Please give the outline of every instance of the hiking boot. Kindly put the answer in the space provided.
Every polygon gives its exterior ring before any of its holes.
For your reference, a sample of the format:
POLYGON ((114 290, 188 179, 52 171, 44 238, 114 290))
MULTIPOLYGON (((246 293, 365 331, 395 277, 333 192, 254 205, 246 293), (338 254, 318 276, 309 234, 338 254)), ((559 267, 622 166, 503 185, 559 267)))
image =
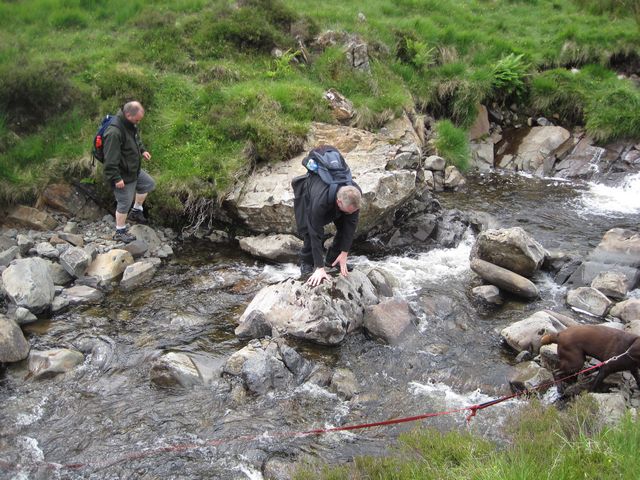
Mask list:
POLYGON ((136 237, 130 233, 129 233, 127 229, 126 228, 124 229, 116 229, 116 233, 114 234, 113 239, 114 240, 119 242, 130 243, 136 240, 136 237))
POLYGON ((314 273, 315 269, 313 265, 306 263, 301 263, 300 266, 300 280, 305 281, 314 273))
POLYGON ((133 223, 141 224, 146 225, 150 222, 144 217, 144 214, 142 210, 132 209, 129 213, 127 219, 133 223))

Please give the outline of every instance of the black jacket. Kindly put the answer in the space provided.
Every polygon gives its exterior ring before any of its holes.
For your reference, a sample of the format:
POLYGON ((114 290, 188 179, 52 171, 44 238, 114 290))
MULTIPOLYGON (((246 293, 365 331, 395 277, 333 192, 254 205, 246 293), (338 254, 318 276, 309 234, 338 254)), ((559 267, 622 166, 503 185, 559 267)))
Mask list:
POLYGON ((105 179, 112 185, 123 179, 126 184, 135 181, 138 177, 141 166, 141 156, 146 150, 140 139, 137 126, 127 120, 121 110, 105 131, 104 140, 104 171, 105 179))
MULTIPOLYGON (((356 231, 359 219, 359 210, 350 215, 339 210, 334 199, 328 199, 329 186, 317 174, 309 174, 300 189, 301 196, 296 203, 296 218, 299 232, 303 237, 309 235, 315 268, 324 267, 324 250, 323 246, 324 236, 324 226, 334 221, 338 229, 336 236, 338 240, 337 248, 341 251, 349 251, 356 231)), ((353 182, 353 186, 360 190, 359 186, 353 182)))

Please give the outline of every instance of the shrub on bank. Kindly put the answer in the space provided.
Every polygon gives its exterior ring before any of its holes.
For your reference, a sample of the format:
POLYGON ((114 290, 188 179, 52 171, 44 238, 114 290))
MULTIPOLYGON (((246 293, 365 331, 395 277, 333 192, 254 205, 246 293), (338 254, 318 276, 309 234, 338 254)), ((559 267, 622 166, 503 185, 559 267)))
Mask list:
POLYGON ((450 120, 441 120, 436 123, 434 128, 435 132, 434 144, 438 155, 442 156, 447 162, 456 166, 459 170, 464 171, 468 169, 470 157, 470 150, 466 131, 456 127, 450 120))

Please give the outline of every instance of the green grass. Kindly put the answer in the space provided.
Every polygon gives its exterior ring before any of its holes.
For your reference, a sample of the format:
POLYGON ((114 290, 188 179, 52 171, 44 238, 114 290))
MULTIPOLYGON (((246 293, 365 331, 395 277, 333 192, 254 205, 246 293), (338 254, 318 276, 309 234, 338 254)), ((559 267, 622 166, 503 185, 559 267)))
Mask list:
MULTIPOLYGON (((311 121, 333 122, 321 93, 334 87, 355 104, 354 126, 374 131, 405 110, 427 113, 463 131, 473 123, 480 103, 524 104, 533 106, 542 114, 558 114, 567 125, 582 125, 599 141, 639 137, 637 89, 608 70, 609 64, 622 58, 636 61, 640 54, 637 1, 479 0, 374 0, 364 3, 300 0, 245 0, 238 5, 222 0, 113 0, 27 0, 0 4, 0 201, 30 201, 51 178, 92 175, 82 170, 97 123, 104 114, 113 112, 129 98, 142 100, 148 113, 141 125, 144 140, 155 157, 148 166, 160 185, 150 202, 157 202, 156 212, 179 214, 185 198, 217 199, 258 162, 277 162, 299 152, 311 121), (359 36, 369 44, 370 74, 347 69, 341 45, 321 50, 313 46, 313 37, 328 29, 359 36), (303 40, 312 61, 308 64, 286 60, 300 57, 298 39, 303 40), (275 46, 287 53, 284 60, 275 60, 270 53, 275 46), (580 67, 580 74, 570 74, 568 67, 580 67), (365 22, 357 20, 359 11, 366 16, 365 22)), ((451 162, 464 162, 465 150, 459 131, 448 128, 446 138, 451 162)))
POLYGON ((450 120, 442 120, 437 122, 434 128, 435 132, 434 144, 437 154, 444 158, 448 164, 454 164, 459 170, 464 171, 468 169, 470 158, 470 151, 465 130, 456 127, 450 120))
POLYGON ((627 415, 616 428, 605 427, 595 414, 597 407, 585 396, 567 409, 560 411, 553 407, 543 407, 535 402, 509 420, 506 443, 496 444, 478 435, 463 431, 440 432, 432 428, 421 428, 400 436, 397 447, 386 457, 358 457, 349 465, 336 467, 310 465, 300 468, 295 476, 298 480, 315 479, 380 479, 411 480, 415 479, 454 480, 506 480, 635 479, 640 465, 637 451, 640 446, 640 423, 627 415))

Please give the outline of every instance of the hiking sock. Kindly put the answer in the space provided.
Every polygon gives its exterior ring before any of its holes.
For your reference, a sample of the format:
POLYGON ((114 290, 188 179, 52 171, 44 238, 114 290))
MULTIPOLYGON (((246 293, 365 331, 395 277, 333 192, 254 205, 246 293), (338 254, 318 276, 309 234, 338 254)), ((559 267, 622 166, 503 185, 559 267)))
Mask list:
POLYGON ((133 210, 143 211, 143 206, 141 204, 135 203, 134 202, 133 210))

